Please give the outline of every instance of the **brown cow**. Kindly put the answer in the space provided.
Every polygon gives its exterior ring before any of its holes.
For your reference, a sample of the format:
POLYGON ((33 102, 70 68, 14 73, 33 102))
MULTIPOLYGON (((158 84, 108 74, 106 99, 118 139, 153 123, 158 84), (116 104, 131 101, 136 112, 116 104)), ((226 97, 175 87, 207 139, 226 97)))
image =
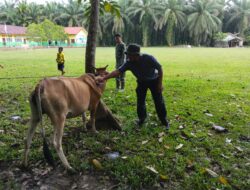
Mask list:
MULTIPOLYGON (((31 116, 30 126, 25 143, 24 162, 24 166, 27 167, 28 163, 28 155, 33 135, 34 137, 35 130, 39 122, 43 123, 42 122, 42 114, 47 114, 51 121, 54 129, 53 143, 58 155, 66 169, 73 170, 73 169, 69 164, 64 154, 62 147, 62 139, 65 120, 67 118, 71 118, 76 117, 82 115, 84 126, 86 129, 86 124, 85 113, 88 109, 90 112, 90 121, 92 128, 92 132, 97 133, 95 126, 95 116, 96 110, 105 87, 105 83, 96 84, 96 80, 98 76, 91 74, 86 74, 82 76, 77 78, 68 78, 64 77, 54 78, 46 78, 39 82, 35 89, 31 94, 30 98, 31 116)), ((106 67, 97 69, 96 70, 99 75, 103 75, 107 74, 106 70, 107 66, 106 67)), ((42 126, 42 132, 43 138, 45 135, 42 126)))

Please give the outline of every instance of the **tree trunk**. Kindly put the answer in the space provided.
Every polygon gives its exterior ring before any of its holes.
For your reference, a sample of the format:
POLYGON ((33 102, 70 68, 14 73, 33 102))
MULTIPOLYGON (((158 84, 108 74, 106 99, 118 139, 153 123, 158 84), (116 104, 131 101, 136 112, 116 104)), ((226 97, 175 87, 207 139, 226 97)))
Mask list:
POLYGON ((88 31, 87 42, 85 58, 85 72, 88 73, 94 73, 95 61, 96 44, 97 38, 98 29, 99 15, 99 9, 100 1, 98 0, 92 0, 90 1, 91 5, 90 21, 88 31))
MULTIPOLYGON (((98 0, 91 0, 91 6, 90 21, 88 31, 87 43, 85 57, 85 72, 88 73, 94 73, 95 71, 95 59, 96 45, 98 29, 99 15, 99 9, 100 1, 98 0)), ((96 125, 97 129, 101 129, 105 128, 112 129, 116 129, 121 130, 121 126, 118 119, 113 115, 112 114, 108 107, 105 105, 103 101, 100 101, 100 102, 97 109, 96 118, 96 125)))

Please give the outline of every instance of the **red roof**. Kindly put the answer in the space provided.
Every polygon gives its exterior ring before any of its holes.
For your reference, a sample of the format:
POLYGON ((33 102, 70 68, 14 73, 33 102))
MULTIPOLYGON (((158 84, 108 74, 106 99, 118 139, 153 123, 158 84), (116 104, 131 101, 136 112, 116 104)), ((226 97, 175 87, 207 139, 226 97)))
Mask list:
POLYGON ((66 27, 64 28, 65 32, 65 33, 70 34, 74 34, 74 35, 79 33, 82 29, 84 31, 86 30, 82 27, 66 27))
POLYGON ((5 34, 14 35, 12 34, 25 35, 26 33, 26 27, 17 26, 7 25, 0 25, 0 34, 5 34))

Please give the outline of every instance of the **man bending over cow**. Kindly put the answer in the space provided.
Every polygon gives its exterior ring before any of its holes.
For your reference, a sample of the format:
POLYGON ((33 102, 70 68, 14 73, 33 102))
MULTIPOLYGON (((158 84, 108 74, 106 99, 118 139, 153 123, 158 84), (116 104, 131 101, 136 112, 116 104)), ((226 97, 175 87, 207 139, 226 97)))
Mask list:
POLYGON ((137 98, 137 111, 138 119, 137 123, 140 127, 144 123, 147 116, 146 110, 146 106, 145 102, 146 98, 147 90, 150 89, 154 102, 157 114, 161 122, 166 128, 168 131, 169 127, 169 124, 167 120, 167 113, 164 101, 162 94, 162 88, 163 90, 162 83, 163 73, 161 65, 158 62, 153 56, 145 54, 140 54, 140 46, 136 44, 130 44, 127 49, 125 53, 128 57, 128 61, 126 62, 120 67, 109 74, 100 79, 100 81, 105 80, 116 77, 128 70, 130 70, 137 79, 137 86, 136 90, 137 98))

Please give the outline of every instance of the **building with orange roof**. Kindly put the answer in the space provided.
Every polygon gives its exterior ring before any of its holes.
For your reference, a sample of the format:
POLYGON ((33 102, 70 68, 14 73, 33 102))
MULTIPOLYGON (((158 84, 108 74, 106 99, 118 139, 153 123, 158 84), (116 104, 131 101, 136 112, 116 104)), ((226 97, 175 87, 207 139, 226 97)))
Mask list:
POLYGON ((7 25, 0 25, 0 47, 3 46, 20 46, 27 43, 26 36, 26 27, 17 26, 7 25))
POLYGON ((74 44, 75 45, 80 45, 85 46, 87 41, 87 34, 88 34, 86 30, 82 27, 65 27, 64 30, 67 35, 68 33, 68 44, 70 45, 74 44))
POLYGON ((22 47, 43 46, 65 46, 82 47, 86 46, 87 38, 87 31, 82 27, 65 27, 64 30, 65 32, 68 36, 68 40, 64 42, 65 41, 61 42, 55 41, 52 39, 48 42, 36 42, 28 41, 26 38, 26 27, 17 26, 9 25, 0 25, 0 47, 22 47))

